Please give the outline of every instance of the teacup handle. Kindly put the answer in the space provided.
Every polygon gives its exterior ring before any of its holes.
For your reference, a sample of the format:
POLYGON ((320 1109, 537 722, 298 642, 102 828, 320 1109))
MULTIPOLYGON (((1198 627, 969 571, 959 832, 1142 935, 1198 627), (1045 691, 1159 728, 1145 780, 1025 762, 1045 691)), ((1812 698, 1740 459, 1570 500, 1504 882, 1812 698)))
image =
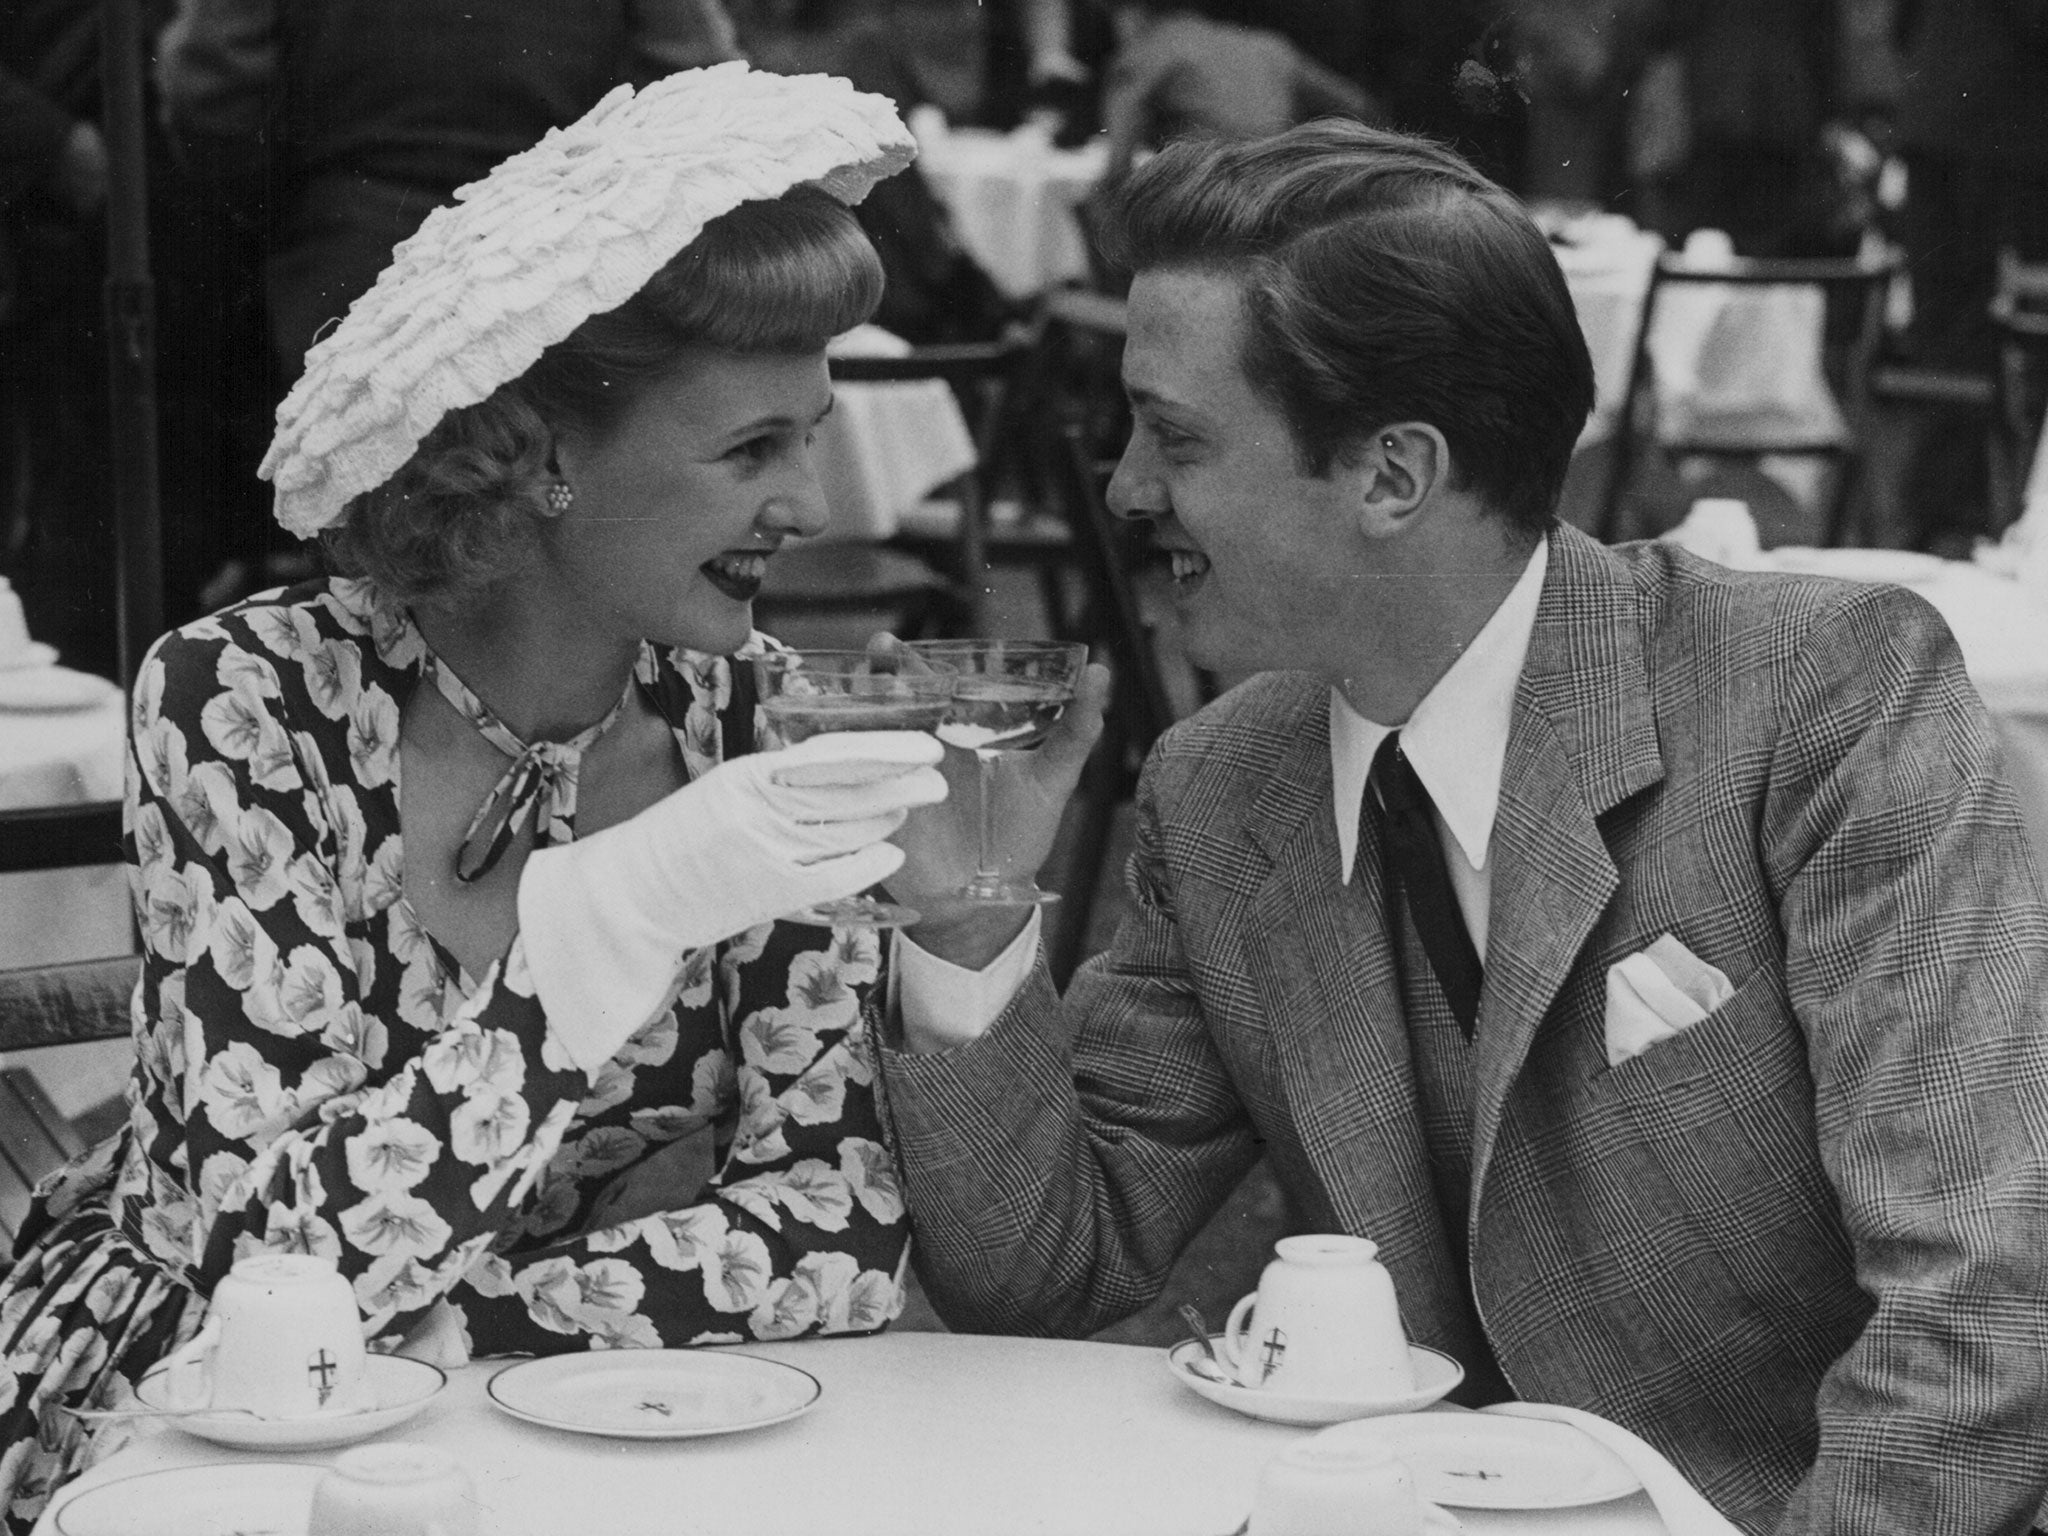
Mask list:
POLYGON ((1241 1383, 1249 1385, 1257 1384, 1246 1381, 1246 1359, 1245 1344, 1248 1337, 1252 1313, 1258 1298, 1256 1291, 1242 1296, 1233 1307, 1225 1324, 1222 1339, 1222 1351, 1234 1377, 1241 1383))
POLYGON ((214 1352, 223 1333, 219 1317, 209 1315, 195 1336, 165 1359, 169 1403, 174 1409, 187 1410, 206 1407, 211 1402, 210 1373, 214 1352))

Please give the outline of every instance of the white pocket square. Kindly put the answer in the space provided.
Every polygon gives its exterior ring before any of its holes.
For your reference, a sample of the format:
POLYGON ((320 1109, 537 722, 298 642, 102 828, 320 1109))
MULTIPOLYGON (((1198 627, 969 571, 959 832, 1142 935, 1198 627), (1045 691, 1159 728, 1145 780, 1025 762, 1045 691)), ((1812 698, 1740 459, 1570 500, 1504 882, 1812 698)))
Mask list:
POLYGON ((1605 1016, 1605 1043, 1609 1067, 1617 1066, 1661 1040, 1698 1023, 1733 996, 1734 988, 1725 974, 1694 955, 1668 932, 1643 950, 1608 968, 1605 1016))

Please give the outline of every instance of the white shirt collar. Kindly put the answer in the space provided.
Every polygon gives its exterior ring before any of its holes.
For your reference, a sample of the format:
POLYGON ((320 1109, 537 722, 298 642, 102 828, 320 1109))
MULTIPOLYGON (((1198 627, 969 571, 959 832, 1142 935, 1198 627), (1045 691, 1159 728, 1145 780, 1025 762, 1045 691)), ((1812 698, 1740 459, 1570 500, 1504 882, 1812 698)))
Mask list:
POLYGON ((1540 540, 1515 585, 1461 655, 1418 704, 1404 726, 1387 726, 1363 718, 1334 686, 1331 691, 1330 732, 1334 811, 1344 882, 1350 881, 1356 856, 1359 820, 1372 761, 1383 739, 1397 727, 1403 732, 1402 750, 1416 770, 1468 865, 1475 871, 1485 868, 1496 814, 1516 688, 1529 645, 1547 567, 1548 539, 1540 540))

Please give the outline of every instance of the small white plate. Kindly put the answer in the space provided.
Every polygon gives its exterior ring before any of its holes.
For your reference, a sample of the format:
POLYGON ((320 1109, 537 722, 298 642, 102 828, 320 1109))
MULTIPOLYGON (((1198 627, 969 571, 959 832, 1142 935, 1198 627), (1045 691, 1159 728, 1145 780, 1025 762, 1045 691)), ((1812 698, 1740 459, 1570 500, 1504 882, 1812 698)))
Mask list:
MULTIPOLYGON (((258 1419, 245 1414, 184 1414, 170 1421, 175 1427, 210 1442, 235 1448, 269 1450, 326 1448, 350 1444, 403 1423, 420 1413, 446 1386, 447 1376, 436 1366, 408 1358, 373 1354, 367 1358, 366 1373, 373 1395, 374 1407, 343 1415, 289 1419, 258 1419)), ((152 1372, 136 1386, 137 1399, 146 1407, 170 1410, 165 1372, 152 1372)))
POLYGON ((1333 1397, 1293 1395, 1216 1381, 1190 1369, 1198 1348, 1192 1338, 1171 1348, 1168 1355, 1169 1369, 1176 1379, 1206 1399, 1254 1418, 1293 1425, 1322 1426, 1371 1416, 1412 1413, 1442 1399, 1463 1379, 1463 1367, 1448 1355, 1419 1345, 1409 1345, 1411 1364, 1417 1385, 1415 1391, 1394 1397, 1333 1397))
POLYGON ((1639 1490, 1641 1481, 1625 1462, 1576 1428, 1556 1421, 1487 1414, 1442 1412, 1389 1417, 1327 1429, 1323 1435, 1346 1442, 1369 1437, 1390 1448, 1409 1468, 1420 1498, 1458 1508, 1524 1510, 1565 1508, 1607 1502, 1639 1490))
POLYGON ((634 1349, 541 1357, 506 1367, 491 1378, 487 1389, 493 1403, 508 1414, 534 1424, 577 1433, 635 1439, 678 1439, 738 1432, 781 1423, 807 1411, 822 1397, 822 1385, 806 1371, 759 1357, 701 1349, 634 1349))
POLYGON ((90 1488, 58 1506, 53 1519, 57 1536, 305 1536, 315 1484, 327 1469, 317 1465, 257 1462, 188 1466, 132 1475, 90 1488))

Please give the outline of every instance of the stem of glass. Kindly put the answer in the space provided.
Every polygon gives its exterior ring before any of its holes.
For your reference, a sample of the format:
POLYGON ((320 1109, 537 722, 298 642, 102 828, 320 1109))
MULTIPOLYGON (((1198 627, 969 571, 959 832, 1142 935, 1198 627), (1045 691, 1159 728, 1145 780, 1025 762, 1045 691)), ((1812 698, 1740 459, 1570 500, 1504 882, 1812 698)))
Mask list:
POLYGON ((994 821, 994 795, 995 775, 998 753, 977 750, 980 803, 978 866, 974 882, 976 886, 990 887, 1000 883, 1001 875, 996 863, 994 821))

